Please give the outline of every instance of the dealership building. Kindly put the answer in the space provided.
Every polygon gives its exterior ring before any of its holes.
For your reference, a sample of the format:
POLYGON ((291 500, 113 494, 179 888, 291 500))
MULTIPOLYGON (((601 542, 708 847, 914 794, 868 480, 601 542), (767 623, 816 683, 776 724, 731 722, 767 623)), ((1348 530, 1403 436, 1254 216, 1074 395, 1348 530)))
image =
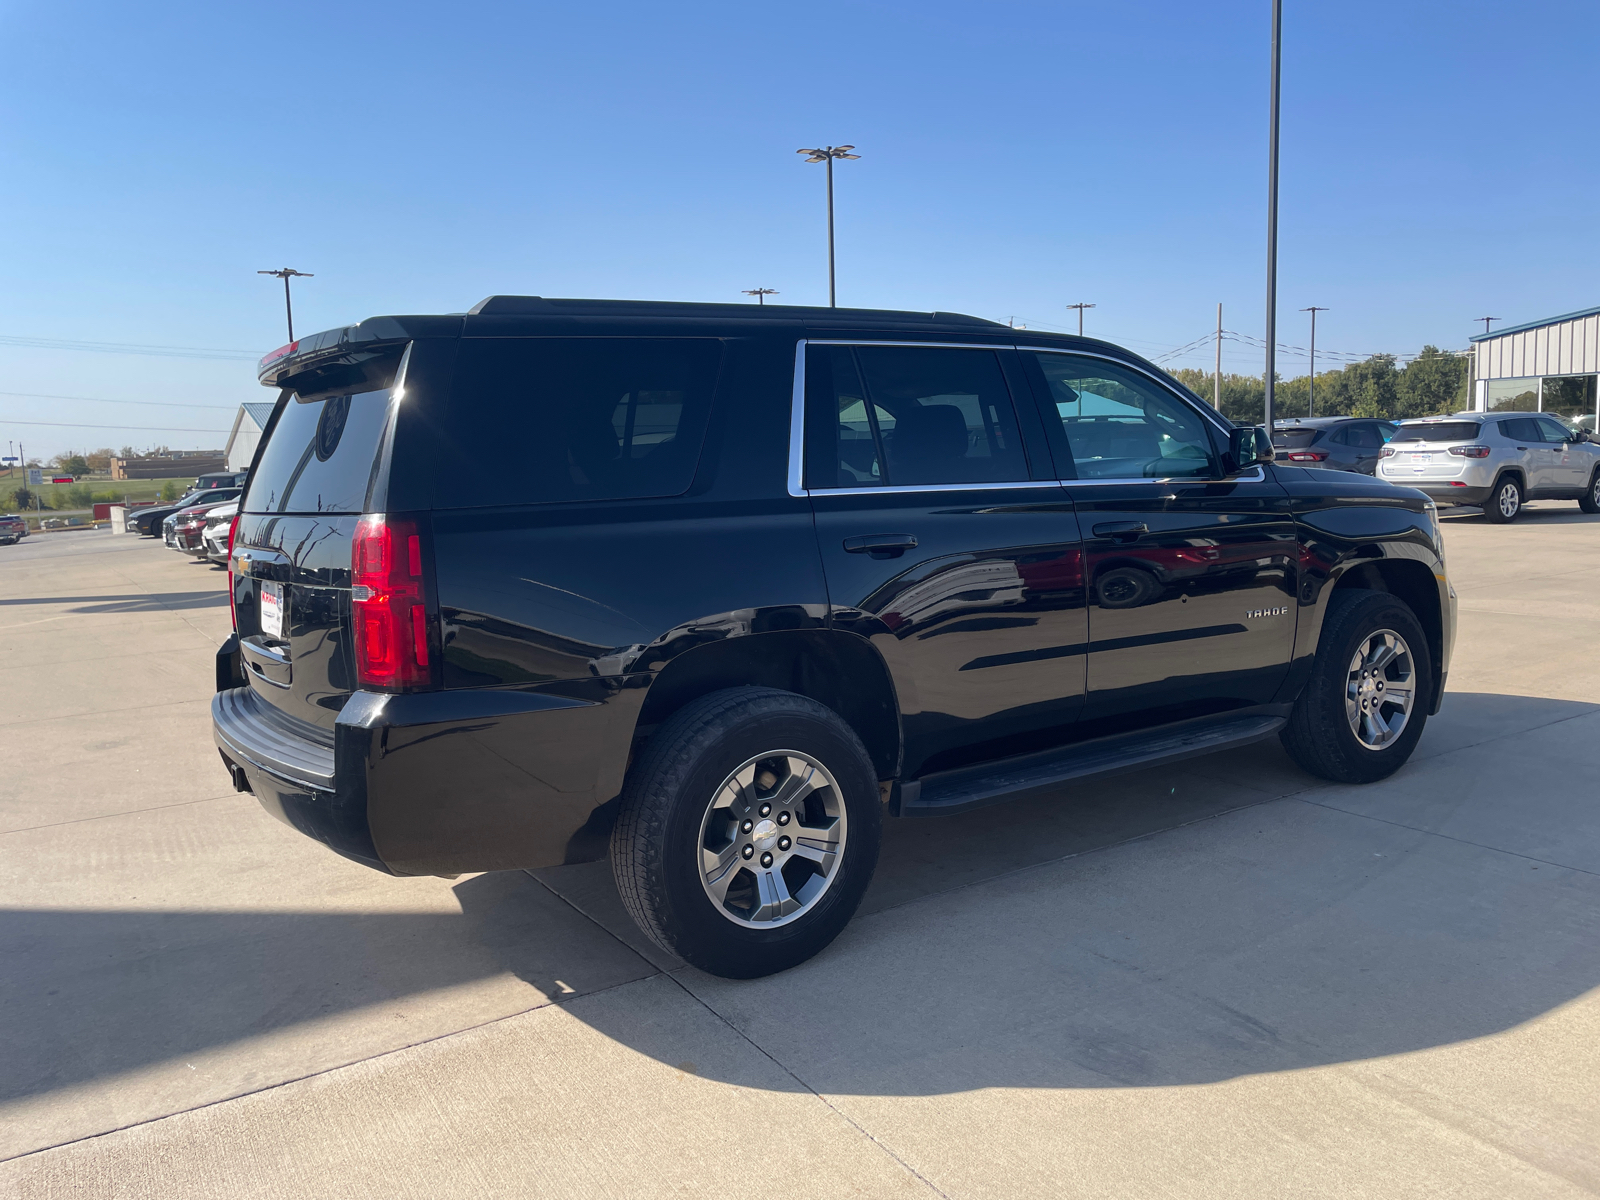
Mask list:
POLYGON ((1479 411, 1544 411, 1563 416, 1594 431, 1600 421, 1600 411, 1597 407, 1597 378, 1600 374, 1600 306, 1544 320, 1507 327, 1473 337, 1473 408, 1479 411))

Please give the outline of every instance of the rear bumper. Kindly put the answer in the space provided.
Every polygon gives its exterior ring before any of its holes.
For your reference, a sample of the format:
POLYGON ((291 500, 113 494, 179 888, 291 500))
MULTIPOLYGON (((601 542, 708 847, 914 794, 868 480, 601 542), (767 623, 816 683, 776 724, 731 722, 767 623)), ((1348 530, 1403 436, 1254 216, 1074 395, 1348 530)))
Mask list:
MULTIPOLYGON (((619 724, 611 703, 532 692, 467 690, 397 695, 356 692, 346 701, 330 734, 285 716, 244 686, 218 691, 212 705, 215 741, 238 787, 246 783, 269 813, 342 855, 389 874, 416 875, 542 867, 603 857, 614 815, 617 781, 606 767, 619 751, 625 765, 627 744, 612 746, 611 729, 619 724)), ((641 696, 643 692, 613 689, 612 696, 641 696)))
POLYGON ((1430 483, 1407 481, 1403 485, 1420 490, 1437 502, 1458 505, 1480 505, 1488 501, 1493 491, 1492 485, 1479 486, 1475 485, 1454 486, 1447 483, 1430 483))

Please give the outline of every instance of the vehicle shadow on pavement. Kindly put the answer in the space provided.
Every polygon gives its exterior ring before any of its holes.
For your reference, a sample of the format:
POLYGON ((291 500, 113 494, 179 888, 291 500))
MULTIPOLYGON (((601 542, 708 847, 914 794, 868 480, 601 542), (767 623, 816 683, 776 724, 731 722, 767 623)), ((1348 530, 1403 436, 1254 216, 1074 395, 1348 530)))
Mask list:
POLYGON ((172 593, 143 593, 116 595, 103 594, 86 596, 40 597, 0 599, 0 608, 46 605, 77 605, 66 611, 81 614, 116 614, 171 610, 186 610, 225 607, 229 604, 226 590, 214 590, 172 593))
MULTIPOLYGON (((1600 831, 1579 747, 1600 731, 1597 705, 1513 696, 1457 694, 1425 737, 1451 747, 1368 789, 1325 786, 1294 770, 1274 743, 1124 777, 1048 800, 1003 805, 943 820, 889 822, 878 878, 858 919, 818 959, 769 980, 726 982, 680 967, 672 973, 683 987, 818 1091, 915 1095, 987 1087, 1087 1087, 1188 1084, 1414 1051, 1500 1032, 1600 986, 1600 831)), ((230 1045, 243 1091, 274 1080, 263 1049, 282 1030, 387 1005, 494 977, 524 980, 522 1009, 555 997, 571 1015, 646 1056, 673 1042, 666 1013, 626 1023, 598 992, 654 973, 600 865, 479 875, 454 886, 461 913, 21 910, 0 913, 0 1104, 230 1045)), ((335 1033, 334 1060, 351 1061, 407 1042, 335 1033)), ((770 1075, 725 1082, 770 1087, 770 1075)))

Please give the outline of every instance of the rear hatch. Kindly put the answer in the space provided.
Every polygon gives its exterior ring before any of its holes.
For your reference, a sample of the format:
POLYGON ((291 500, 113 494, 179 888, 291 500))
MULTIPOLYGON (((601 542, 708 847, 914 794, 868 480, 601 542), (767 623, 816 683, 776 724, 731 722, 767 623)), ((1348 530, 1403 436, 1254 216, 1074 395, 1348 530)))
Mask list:
POLYGON ((269 423, 240 508, 231 562, 235 616, 244 673, 256 699, 290 720, 331 733, 339 712, 356 685, 351 633, 352 540, 363 512, 382 507, 384 453, 396 406, 393 382, 403 347, 391 347, 352 364, 348 359, 290 377, 269 423))
POLYGON ((1274 428, 1272 439, 1275 452, 1275 460, 1281 462, 1301 461, 1309 457, 1313 443, 1317 441, 1323 430, 1317 427, 1295 426, 1280 426, 1274 428))
POLYGON ((1477 444, 1481 431, 1480 422, 1473 420, 1443 420, 1401 423, 1387 447, 1385 455, 1380 461, 1380 473, 1384 478, 1398 482, 1414 480, 1443 480, 1460 476, 1471 460, 1459 454, 1450 453, 1451 448, 1477 444))

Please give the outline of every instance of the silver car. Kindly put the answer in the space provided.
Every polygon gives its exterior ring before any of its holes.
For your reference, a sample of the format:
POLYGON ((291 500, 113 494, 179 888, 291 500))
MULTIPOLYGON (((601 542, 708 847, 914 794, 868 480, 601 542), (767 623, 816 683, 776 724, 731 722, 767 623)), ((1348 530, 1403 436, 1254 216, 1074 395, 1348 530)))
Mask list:
POLYGON ((1391 441, 1383 448, 1377 469, 1377 478, 1422 490, 1441 504, 1481 506, 1489 520, 1500 524, 1516 519, 1526 501, 1553 499, 1577 500, 1585 513, 1600 513, 1600 449, 1585 430, 1571 427, 1547 413, 1468 413, 1401 422, 1391 441))

